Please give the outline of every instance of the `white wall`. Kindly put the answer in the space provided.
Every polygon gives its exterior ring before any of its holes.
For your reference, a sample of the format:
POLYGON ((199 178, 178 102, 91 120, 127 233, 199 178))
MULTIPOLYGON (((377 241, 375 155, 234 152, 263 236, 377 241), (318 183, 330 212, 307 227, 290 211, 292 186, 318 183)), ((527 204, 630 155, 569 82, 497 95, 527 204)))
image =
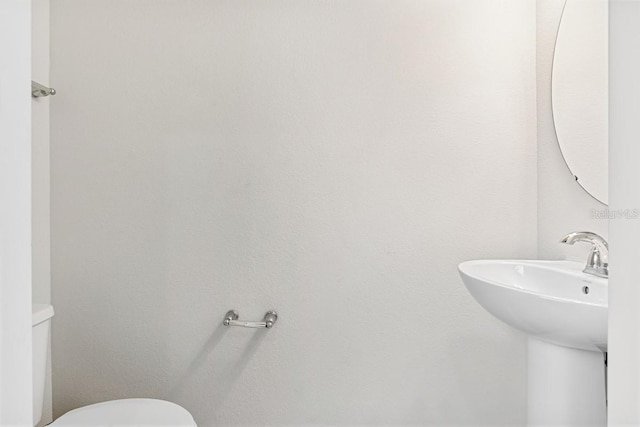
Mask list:
POLYGON ((551 76, 555 41, 564 3, 564 0, 537 0, 537 61, 538 175, 538 258, 543 259, 573 259, 585 262, 590 246, 580 244, 572 246, 560 244, 559 240, 568 233, 574 231, 592 231, 608 238, 608 222, 605 215, 603 220, 592 212, 602 212, 607 207, 591 197, 577 184, 562 157, 554 127, 551 103, 551 76))
POLYGON ((0 1, 0 97, 0 380, 0 426, 17 426, 32 425, 31 330, 31 229, 30 176, 31 172, 30 107, 30 3, 19 0, 0 1))
POLYGON ((525 416, 526 364, 525 337, 484 312, 463 287, 455 265, 474 258, 528 258, 536 254, 535 2, 531 1, 491 0, 216 1, 107 1, 59 0, 52 3, 52 81, 58 91, 51 117, 53 298, 54 414, 100 400, 139 395, 172 399, 189 409, 201 425, 523 425, 525 416), (242 319, 260 318, 271 307, 280 312, 278 324, 270 331, 227 330, 219 324, 228 308, 238 308, 242 319))
MULTIPOLYGON (((638 283, 640 268, 638 261, 638 242, 640 238, 640 220, 621 220, 610 221, 611 264, 609 299, 609 427, 640 426, 640 315, 640 290, 638 283)), ((640 147, 638 140, 640 133, 639 114, 640 83, 637 78, 640 71, 640 6, 638 2, 611 0, 610 5, 610 137, 610 201, 612 209, 640 209, 640 147)))
MULTIPOLYGON (((32 128, 32 198, 33 260, 33 300, 37 303, 49 303, 51 298, 50 273, 50 199, 49 116, 50 96, 49 97, 31 98, 32 128)), ((31 73, 33 80, 45 85, 49 85, 49 46, 50 42, 49 31, 49 0, 32 0, 32 58, 31 73)))
MULTIPOLYGON (((51 303, 50 232, 50 204, 49 109, 51 98, 47 97, 32 98, 31 104, 32 122, 31 140, 32 144, 32 243, 33 293, 32 297, 34 303, 51 303)), ((49 0, 31 0, 31 9, 32 31, 31 46, 32 56, 31 73, 32 79, 45 85, 49 85, 50 52, 49 17, 49 0)), ((52 421, 51 378, 49 360, 43 414, 40 425, 46 425, 52 421)))

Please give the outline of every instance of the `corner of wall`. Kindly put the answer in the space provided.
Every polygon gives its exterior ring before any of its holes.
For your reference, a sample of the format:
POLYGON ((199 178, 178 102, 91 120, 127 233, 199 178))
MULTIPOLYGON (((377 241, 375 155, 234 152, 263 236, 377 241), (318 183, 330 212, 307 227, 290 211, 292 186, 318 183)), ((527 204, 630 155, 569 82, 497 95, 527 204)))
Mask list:
MULTIPOLYGON (((32 122, 32 274, 32 299, 34 303, 51 303, 50 232, 50 142, 49 130, 50 98, 33 98, 31 102, 32 122)), ((50 58, 49 15, 49 0, 32 0, 32 79, 46 85, 49 85, 50 58)), ((49 350, 44 406, 42 419, 38 425, 44 425, 52 422, 52 406, 51 363, 49 350)))

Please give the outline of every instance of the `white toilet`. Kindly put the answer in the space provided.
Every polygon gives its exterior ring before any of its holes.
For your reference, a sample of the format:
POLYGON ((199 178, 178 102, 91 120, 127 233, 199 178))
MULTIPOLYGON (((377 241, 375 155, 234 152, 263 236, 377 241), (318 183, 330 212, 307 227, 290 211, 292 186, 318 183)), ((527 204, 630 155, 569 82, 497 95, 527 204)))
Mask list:
MULTIPOLYGON (((57 419, 49 425, 54 427, 105 426, 167 426, 196 427, 196 423, 190 413, 179 405, 164 400, 136 398, 138 399, 125 399, 109 401, 86 406, 70 411, 57 419)), ((34 425, 41 421, 43 406, 47 352, 50 330, 50 323, 54 313, 53 307, 49 305, 35 304, 33 308, 33 382, 34 402, 33 413, 34 425)))

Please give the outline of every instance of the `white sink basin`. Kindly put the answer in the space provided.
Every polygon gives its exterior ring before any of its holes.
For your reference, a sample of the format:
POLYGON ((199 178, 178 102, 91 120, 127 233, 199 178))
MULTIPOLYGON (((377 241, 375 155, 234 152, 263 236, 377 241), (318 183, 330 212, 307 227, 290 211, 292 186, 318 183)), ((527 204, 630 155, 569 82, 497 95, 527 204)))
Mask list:
POLYGON ((491 314, 513 327, 543 341, 567 347, 595 351, 607 351, 608 280, 583 273, 584 263, 564 261, 482 260, 462 262, 458 268, 466 287, 478 302, 491 314))

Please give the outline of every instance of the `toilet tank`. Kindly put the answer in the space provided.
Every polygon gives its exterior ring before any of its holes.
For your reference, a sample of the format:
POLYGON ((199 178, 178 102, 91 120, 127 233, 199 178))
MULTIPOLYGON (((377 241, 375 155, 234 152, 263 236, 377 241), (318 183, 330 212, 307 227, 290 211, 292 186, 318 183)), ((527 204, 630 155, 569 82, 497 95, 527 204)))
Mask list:
POLYGON ((34 304, 32 308, 32 327, 33 363, 33 421, 35 426, 41 419, 43 410, 46 375, 47 360, 51 318, 54 314, 53 306, 44 304, 34 304))

